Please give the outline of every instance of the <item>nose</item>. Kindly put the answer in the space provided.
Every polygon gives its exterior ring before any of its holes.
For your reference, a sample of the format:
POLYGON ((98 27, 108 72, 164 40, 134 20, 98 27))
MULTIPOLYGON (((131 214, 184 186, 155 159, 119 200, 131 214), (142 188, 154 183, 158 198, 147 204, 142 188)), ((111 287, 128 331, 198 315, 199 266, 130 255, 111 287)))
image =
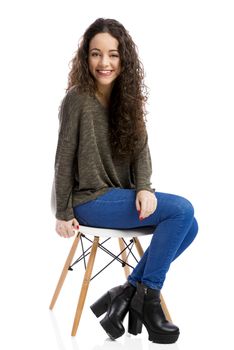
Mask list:
POLYGON ((104 67, 108 66, 109 62, 109 57, 106 55, 102 55, 100 62, 103 67, 104 67))

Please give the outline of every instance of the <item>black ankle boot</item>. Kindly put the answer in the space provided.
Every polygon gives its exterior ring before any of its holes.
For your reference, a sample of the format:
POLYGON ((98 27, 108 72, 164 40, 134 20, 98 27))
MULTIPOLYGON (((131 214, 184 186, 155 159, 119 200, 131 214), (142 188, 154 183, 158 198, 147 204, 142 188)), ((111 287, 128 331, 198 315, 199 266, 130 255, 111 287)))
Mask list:
POLYGON ((136 288, 128 282, 124 284, 111 289, 93 304, 90 307, 91 309, 97 317, 101 316, 102 314, 106 312, 105 316, 100 322, 100 323, 108 335, 111 339, 115 339, 123 335, 125 331, 124 327, 122 323, 128 311, 131 300, 136 290, 136 288))
POLYGON ((142 322, 147 329, 149 336, 149 340, 155 342, 155 343, 168 344, 176 342, 179 336, 179 328, 170 322, 166 320, 165 316, 162 309, 160 302, 160 291, 149 288, 142 284, 137 283, 137 289, 131 302, 129 310, 129 316, 128 333, 135 335, 142 332, 142 322))

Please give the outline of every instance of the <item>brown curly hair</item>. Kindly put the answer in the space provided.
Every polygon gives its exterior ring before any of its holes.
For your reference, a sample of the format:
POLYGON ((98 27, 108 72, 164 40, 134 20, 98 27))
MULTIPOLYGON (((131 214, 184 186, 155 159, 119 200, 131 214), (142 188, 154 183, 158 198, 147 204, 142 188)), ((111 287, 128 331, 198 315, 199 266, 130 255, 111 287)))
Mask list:
POLYGON ((121 23, 113 19, 109 19, 99 18, 88 27, 84 34, 76 52, 70 63, 71 69, 68 78, 68 85, 66 91, 76 85, 79 92, 86 92, 90 94, 95 94, 96 88, 95 81, 89 70, 88 63, 89 43, 94 36, 99 33, 108 33, 119 41, 118 49, 120 57, 121 67, 121 73, 116 79, 111 93, 108 110, 109 110, 109 130, 111 150, 113 158, 124 158, 129 157, 133 159, 138 153, 144 144, 146 137, 146 113, 145 106, 148 96, 148 90, 144 82, 144 70, 141 62, 139 59, 136 46, 128 32, 121 23))

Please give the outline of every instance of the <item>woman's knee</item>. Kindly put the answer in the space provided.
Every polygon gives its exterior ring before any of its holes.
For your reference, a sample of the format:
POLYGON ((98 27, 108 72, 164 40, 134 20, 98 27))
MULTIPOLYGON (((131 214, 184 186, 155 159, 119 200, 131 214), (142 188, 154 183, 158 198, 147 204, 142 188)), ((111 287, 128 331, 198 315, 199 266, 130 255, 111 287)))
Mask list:
POLYGON ((194 237, 194 238, 196 237, 199 230, 199 226, 197 221, 195 217, 193 218, 193 222, 191 230, 194 237))
POLYGON ((187 243, 186 243, 188 247, 191 244, 196 237, 198 232, 198 224, 196 218, 194 217, 191 225, 188 231, 187 235, 185 239, 187 243))
POLYGON ((177 213, 191 219, 194 217, 194 208, 192 204, 189 200, 184 197, 180 196, 176 196, 175 203, 175 205, 177 213))

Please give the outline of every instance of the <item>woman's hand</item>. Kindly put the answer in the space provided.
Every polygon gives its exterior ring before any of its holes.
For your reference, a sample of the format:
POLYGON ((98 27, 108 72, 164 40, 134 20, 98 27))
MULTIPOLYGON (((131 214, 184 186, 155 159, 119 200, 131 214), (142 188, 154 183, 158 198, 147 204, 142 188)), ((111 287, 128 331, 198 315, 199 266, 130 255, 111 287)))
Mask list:
POLYGON ((62 237, 67 238, 72 237, 75 233, 75 231, 79 229, 79 225, 78 221, 74 218, 68 221, 60 220, 57 219, 56 222, 56 232, 62 237))
POLYGON ((151 192, 146 190, 142 190, 138 192, 136 198, 136 208, 139 213, 139 216, 140 220, 141 220, 151 215, 156 210, 157 206, 157 199, 154 193, 151 192))

